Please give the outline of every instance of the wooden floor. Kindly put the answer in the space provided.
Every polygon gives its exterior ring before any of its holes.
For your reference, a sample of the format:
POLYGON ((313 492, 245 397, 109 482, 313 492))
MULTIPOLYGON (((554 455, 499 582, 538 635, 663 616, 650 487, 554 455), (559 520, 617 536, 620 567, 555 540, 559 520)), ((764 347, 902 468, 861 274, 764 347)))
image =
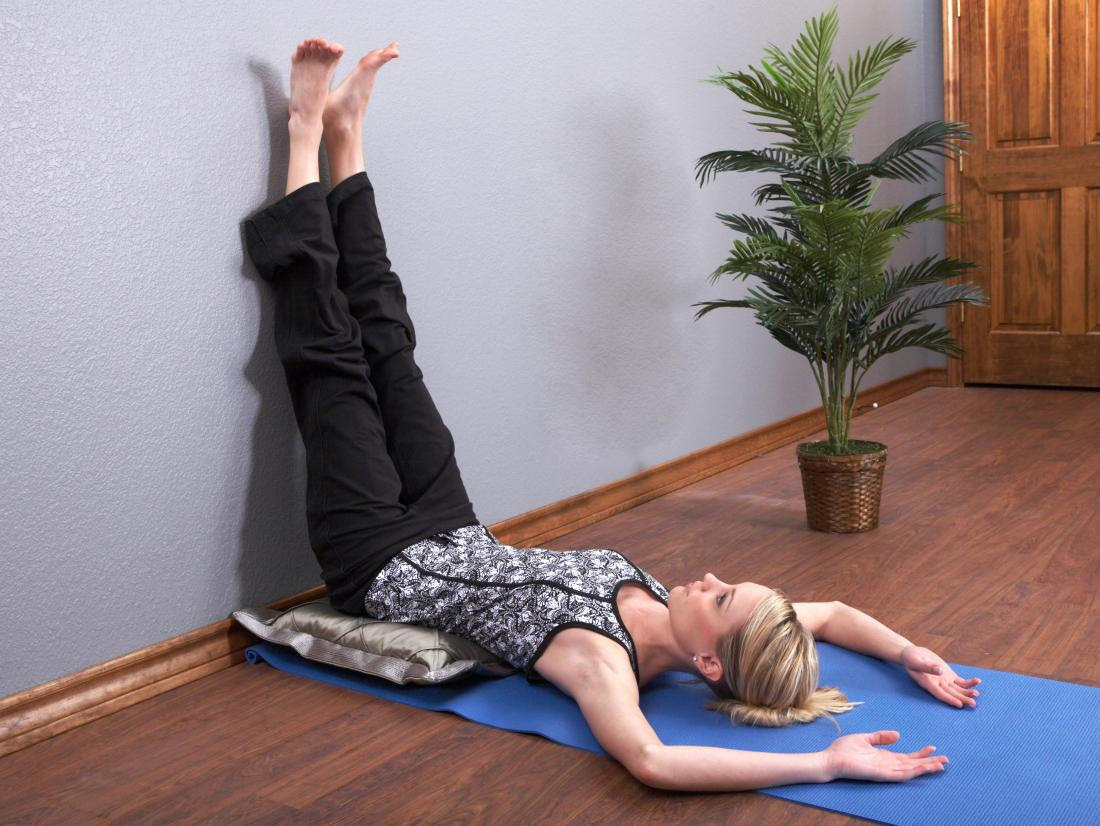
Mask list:
MULTIPOLYGON (((855 419, 852 436, 883 441, 889 445, 880 527, 863 535, 829 535, 808 531, 792 445, 556 540, 548 547, 617 547, 671 586, 711 570, 729 581, 750 580, 782 588, 796 601, 842 600, 869 613, 950 661, 1100 686, 1100 391, 970 387, 929 388, 855 419)), ((530 736, 506 732, 283 674, 267 666, 238 665, 0 759, 0 822, 388 823, 443 822, 537 823, 606 822, 835 824, 856 819, 756 794, 688 794, 659 792, 643 786, 611 760, 530 736)))

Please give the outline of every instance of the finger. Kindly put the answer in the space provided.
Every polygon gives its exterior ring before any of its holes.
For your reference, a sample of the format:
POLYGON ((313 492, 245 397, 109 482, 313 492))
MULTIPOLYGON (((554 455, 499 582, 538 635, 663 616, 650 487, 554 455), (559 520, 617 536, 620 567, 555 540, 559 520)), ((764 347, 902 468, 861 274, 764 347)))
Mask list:
POLYGON ((926 761, 919 767, 921 773, 936 772, 941 772, 945 770, 946 763, 942 761, 926 761))
POLYGON ((972 706, 976 706, 976 701, 971 697, 968 691, 957 686, 952 686, 952 689, 954 696, 958 697, 962 703, 972 706))
POLYGON ((868 744, 875 745, 884 745, 896 742, 900 737, 900 732, 893 730, 880 730, 866 735, 868 744))
POLYGON ((971 696, 969 692, 964 692, 963 702, 973 708, 977 707, 978 702, 975 698, 971 696))
POLYGON ((917 764, 923 764, 931 762, 940 763, 944 763, 949 762, 948 758, 943 754, 932 755, 928 750, 936 748, 933 746, 927 746, 917 752, 908 755, 894 752, 886 752, 884 756, 888 756, 894 758, 896 765, 906 767, 917 764))
POLYGON ((961 694, 957 689, 951 693, 953 703, 957 705, 957 707, 969 706, 973 707, 976 706, 976 701, 969 697, 961 694))
POLYGON ((955 680, 956 683, 963 686, 970 686, 975 685, 981 682, 981 678, 976 678, 964 679, 960 677, 956 677, 955 680))
POLYGON ((940 761, 921 761, 904 767, 900 767, 894 771, 899 771, 901 779, 909 779, 923 774, 940 772, 944 771, 945 767, 944 763, 940 761))
POLYGON ((933 765, 942 765, 950 762, 946 756, 942 755, 938 755, 921 758, 914 758, 899 755, 899 765, 907 767, 933 765))
POLYGON ((943 697, 946 702, 958 708, 961 708, 963 704, 963 700, 956 695, 949 691, 945 691, 943 697))
POLYGON ((954 703, 955 699, 950 693, 945 686, 938 683, 935 683, 929 689, 933 696, 942 701, 949 703, 954 703))
POLYGON ((931 754, 937 748, 932 745, 927 745, 918 751, 910 753, 905 756, 912 758, 923 758, 931 754))
POLYGON ((957 707, 961 707, 962 701, 949 691, 939 686, 935 686, 933 691, 931 693, 938 699, 950 705, 957 707))

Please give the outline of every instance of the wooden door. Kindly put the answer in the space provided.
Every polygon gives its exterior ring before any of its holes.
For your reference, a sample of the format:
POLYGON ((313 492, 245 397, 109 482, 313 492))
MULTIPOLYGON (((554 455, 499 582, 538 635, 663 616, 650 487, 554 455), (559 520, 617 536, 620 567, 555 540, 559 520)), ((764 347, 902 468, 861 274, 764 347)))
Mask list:
POLYGON ((953 0, 956 20, 948 22, 957 28, 957 118, 966 122, 976 140, 966 143, 956 190, 964 218, 951 254, 981 265, 964 277, 982 285, 992 306, 964 306, 955 316, 961 326, 962 382, 1100 387, 1100 49, 1096 25, 1100 20, 1100 0, 953 0))

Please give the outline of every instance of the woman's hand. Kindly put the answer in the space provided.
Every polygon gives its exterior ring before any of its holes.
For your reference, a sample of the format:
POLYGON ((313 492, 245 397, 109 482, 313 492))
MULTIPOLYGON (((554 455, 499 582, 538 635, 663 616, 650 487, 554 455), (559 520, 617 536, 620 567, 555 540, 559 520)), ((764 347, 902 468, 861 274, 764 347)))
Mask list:
POLYGON ((928 745, 916 752, 906 754, 875 748, 875 746, 894 743, 901 737, 898 731, 880 731, 872 733, 861 733, 839 737, 824 751, 829 780, 843 778, 887 782, 902 782, 921 774, 941 771, 949 760, 945 755, 930 756, 936 747, 928 745))
POLYGON ((927 648, 911 645, 902 650, 900 660, 911 678, 935 697, 950 705, 960 708, 966 705, 976 707, 975 697, 979 696, 979 692, 971 687, 981 682, 980 678, 961 679, 944 660, 927 648))

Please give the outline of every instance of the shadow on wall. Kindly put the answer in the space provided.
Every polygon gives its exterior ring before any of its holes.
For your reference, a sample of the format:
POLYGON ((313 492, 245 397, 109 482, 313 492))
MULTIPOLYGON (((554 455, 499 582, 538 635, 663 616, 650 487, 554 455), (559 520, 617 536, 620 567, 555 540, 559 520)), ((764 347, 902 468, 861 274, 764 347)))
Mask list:
MULTIPOLYGON (((564 363, 576 365, 575 380, 586 404, 568 410, 575 418, 568 426, 577 436, 578 451, 592 445, 636 452, 668 437, 683 409, 675 401, 687 396, 690 377, 683 375, 682 365, 689 362, 684 334, 691 323, 691 311, 676 281, 684 265, 680 247, 684 240, 673 216, 687 214, 681 203, 686 189, 668 183, 678 174, 675 147, 667 140, 655 108, 645 108, 608 87, 598 99, 579 99, 572 125, 581 146, 593 150, 577 158, 573 173, 585 185, 578 211, 588 231, 577 239, 572 276, 576 300, 568 338, 558 342, 564 363)), ((690 186, 690 167, 683 171, 690 186)))
MULTIPOLYGON (((289 98, 285 90, 289 83, 289 75, 269 62, 253 58, 248 61, 248 69, 260 85, 261 99, 258 103, 267 115, 268 123, 268 200, 257 209, 278 199, 285 193, 287 164, 289 153, 289 140, 287 128, 289 98)), ((244 250, 242 229, 242 251, 244 250)))

